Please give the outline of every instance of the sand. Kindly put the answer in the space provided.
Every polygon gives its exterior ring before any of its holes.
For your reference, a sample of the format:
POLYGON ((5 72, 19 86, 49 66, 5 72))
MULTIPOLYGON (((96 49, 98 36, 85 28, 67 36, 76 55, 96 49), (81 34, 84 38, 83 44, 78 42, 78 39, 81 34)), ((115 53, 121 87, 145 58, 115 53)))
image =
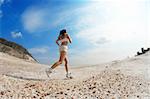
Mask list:
POLYGON ((70 67, 70 70, 74 78, 72 79, 65 79, 65 73, 63 65, 59 67, 51 74, 51 78, 47 77, 44 71, 48 66, 46 65, 29 62, 13 57, 3 53, 0 53, 0 99, 56 99, 150 99, 150 61, 149 63, 150 57, 150 53, 141 56, 129 58, 122 60, 116 60, 109 63, 96 65, 92 66, 78 67, 70 67))

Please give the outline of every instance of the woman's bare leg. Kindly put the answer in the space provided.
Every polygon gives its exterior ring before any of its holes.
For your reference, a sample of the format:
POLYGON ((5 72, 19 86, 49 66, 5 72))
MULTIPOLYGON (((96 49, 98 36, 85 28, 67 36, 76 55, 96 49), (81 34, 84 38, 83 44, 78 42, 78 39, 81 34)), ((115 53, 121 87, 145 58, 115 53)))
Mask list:
POLYGON ((62 64, 66 56, 66 52, 60 52, 60 57, 59 61, 58 61, 52 65, 51 69, 53 69, 60 65, 61 64, 62 64))
POLYGON ((69 61, 67 55, 65 58, 65 63, 66 75, 67 78, 71 78, 72 79, 71 73, 69 73, 68 66, 69 61))
POLYGON ((67 74, 68 72, 68 59, 66 55, 65 60, 65 68, 67 74))
POLYGON ((54 63, 51 68, 54 69, 55 68, 61 64, 63 64, 59 61, 58 61, 54 63))

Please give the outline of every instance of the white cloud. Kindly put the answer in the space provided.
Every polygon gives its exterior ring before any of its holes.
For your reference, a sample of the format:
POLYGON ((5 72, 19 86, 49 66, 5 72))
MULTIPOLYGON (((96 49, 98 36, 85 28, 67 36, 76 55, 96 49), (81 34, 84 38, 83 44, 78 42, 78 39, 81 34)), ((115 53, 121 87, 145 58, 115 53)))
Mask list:
POLYGON ((62 24, 65 23, 67 28, 68 27, 77 30, 77 37, 86 41, 88 41, 93 44, 96 45, 98 41, 103 39, 101 38, 106 38, 103 40, 110 41, 116 41, 121 40, 132 39, 133 35, 135 35, 135 33, 138 37, 142 37, 140 32, 144 32, 142 31, 145 30, 145 24, 146 20, 142 19, 142 17, 145 17, 145 8, 144 10, 145 5, 145 1, 139 0, 124 0, 126 1, 118 0, 88 0, 92 2, 81 7, 68 9, 62 9, 58 10, 54 9, 50 9, 45 7, 41 8, 41 6, 37 7, 33 6, 34 7, 30 7, 23 13, 22 18, 23 25, 25 29, 26 30, 31 33, 35 33, 39 32, 43 33, 43 31, 47 31, 56 26, 58 27, 62 24))
POLYGON ((11 36, 14 38, 22 38, 22 33, 20 32, 11 32, 11 36))
MULTIPOLYGON (((34 34, 39 33, 43 33, 49 31, 54 28, 58 28, 62 29, 63 28, 67 28, 67 30, 71 30, 71 29, 73 30, 75 28, 74 25, 75 22, 80 15, 81 14, 79 10, 78 9, 78 8, 73 7, 69 5, 62 5, 55 7, 57 6, 52 6, 51 8, 51 4, 48 4, 44 6, 32 6, 27 9, 26 9, 22 15, 22 23, 25 30, 26 30, 30 33, 34 34)), ((49 2, 51 2, 50 0, 49 2)))
POLYGON ((146 35, 146 22, 148 21, 143 18, 146 17, 145 6, 145 2, 135 1, 137 0, 125 1, 116 0, 114 1, 102 1, 104 0, 98 2, 94 2, 90 4, 87 7, 83 8, 82 8, 78 11, 82 11, 81 17, 80 18, 77 22, 75 26, 78 28, 79 32, 77 35, 77 37, 85 40, 90 42, 94 44, 95 43, 101 38, 105 38, 111 41, 129 40, 138 39, 143 39, 147 36, 143 35, 144 32, 146 35))
POLYGON ((42 47, 37 47, 28 49, 30 53, 35 54, 45 54, 49 52, 50 48, 46 46, 40 46, 42 47))
POLYGON ((4 2, 4 0, 0 0, 0 7, 4 2))
POLYGON ((111 60, 124 58, 128 56, 132 56, 136 54, 136 50, 137 51, 142 47, 150 47, 150 38, 148 37, 150 33, 149 29, 150 25, 149 27, 150 21, 149 23, 150 18, 148 14, 150 13, 150 10, 148 5, 146 5, 146 0, 145 1, 141 0, 131 0, 127 1, 117 0, 111 1, 113 0, 95 0, 99 2, 93 2, 85 7, 79 8, 77 10, 81 12, 80 17, 76 22, 76 24, 74 24, 75 28, 79 31, 76 35, 76 37, 85 41, 85 43, 89 43, 90 46, 83 51, 75 51, 71 53, 77 53, 71 55, 71 59, 73 64, 94 64, 109 61, 111 60), (97 43, 99 40, 99 38, 101 43, 97 43), (103 43, 107 43, 108 44, 103 44, 103 43), (96 45, 98 46, 93 46, 96 45))
POLYGON ((141 43, 136 45, 133 44, 136 42, 129 42, 132 44, 127 45, 126 42, 118 42, 117 44, 115 43, 111 43, 100 46, 95 46, 93 49, 93 45, 89 46, 90 47, 83 49, 85 50, 75 49, 77 48, 69 49, 70 54, 69 52, 69 58, 71 66, 77 66, 81 65, 81 66, 85 65, 84 66, 88 65, 97 64, 108 62, 115 60, 121 60, 128 57, 129 55, 129 57, 133 57, 136 53, 136 52, 140 50, 140 49, 139 45, 143 46, 142 45, 141 43))
POLYGON ((25 29, 26 30, 30 32, 30 33, 34 32, 38 29, 42 29, 40 28, 43 27, 43 24, 45 26, 46 21, 45 23, 44 18, 46 13, 42 10, 40 9, 30 8, 28 9, 23 13, 22 17, 23 25, 25 29))
POLYGON ((0 19, 3 15, 3 13, 1 9, 1 6, 4 2, 4 0, 0 0, 0 19))
POLYGON ((10 0, 0 0, 0 19, 3 15, 3 11, 1 10, 1 6, 5 4, 6 3, 10 3, 12 1, 10 0))
POLYGON ((147 22, 147 30, 148 34, 146 35, 147 37, 147 47, 150 47, 150 1, 148 0, 147 0, 146 5, 147 11, 146 9, 147 13, 147 18, 146 16, 147 22))
POLYGON ((10 0, 0 0, 0 5, 1 5, 5 3, 10 3, 12 1, 10 0))
POLYGON ((38 47, 29 48, 28 51, 38 60, 39 60, 40 63, 47 64, 52 64, 57 60, 56 57, 58 55, 55 55, 57 54, 53 55, 54 53, 53 52, 49 46, 36 46, 38 47))
POLYGON ((62 12, 60 12, 55 8, 50 9, 50 8, 45 7, 41 8, 41 6, 37 7, 33 6, 31 7, 30 7, 27 9, 25 11, 22 15, 22 21, 24 29, 28 31, 30 33, 34 33, 34 34, 38 32, 39 33, 41 32, 42 33, 46 31, 48 31, 53 28, 57 26, 59 26, 63 23, 69 19, 70 18, 66 18, 70 15, 67 15, 67 11, 66 11, 62 9, 61 8, 62 12))

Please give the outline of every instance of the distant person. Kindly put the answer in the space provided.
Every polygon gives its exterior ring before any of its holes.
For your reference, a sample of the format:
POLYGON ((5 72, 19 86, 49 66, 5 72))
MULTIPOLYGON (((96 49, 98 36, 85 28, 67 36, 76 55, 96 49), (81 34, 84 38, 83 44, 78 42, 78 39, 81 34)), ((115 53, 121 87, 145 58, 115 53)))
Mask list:
POLYGON ((67 56, 68 50, 68 43, 72 43, 72 41, 69 35, 67 34, 66 29, 62 29, 64 30, 61 30, 57 40, 56 39, 56 43, 59 47, 60 56, 58 61, 54 63, 51 67, 51 68, 46 69, 46 73, 49 78, 49 74, 52 73, 53 69, 57 67, 58 66, 63 63, 64 60, 65 64, 66 76, 68 78, 72 78, 71 75, 72 74, 68 72, 68 65, 69 61, 67 56))

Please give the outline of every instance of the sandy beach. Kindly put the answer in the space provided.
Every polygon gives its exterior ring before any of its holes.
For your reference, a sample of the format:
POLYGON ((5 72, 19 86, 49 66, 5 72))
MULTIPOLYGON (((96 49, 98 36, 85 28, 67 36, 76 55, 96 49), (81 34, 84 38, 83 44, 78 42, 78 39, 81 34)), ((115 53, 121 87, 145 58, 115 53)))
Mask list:
POLYGON ((0 98, 3 99, 149 99, 150 97, 150 61, 149 63, 150 57, 150 52, 140 56, 129 58, 122 60, 116 60, 108 63, 91 66, 77 67, 71 67, 69 68, 74 78, 72 79, 65 79, 65 71, 63 66, 58 67, 52 74, 50 78, 46 77, 45 70, 48 66, 32 62, 25 61, 3 53, 0 53, 0 98))

